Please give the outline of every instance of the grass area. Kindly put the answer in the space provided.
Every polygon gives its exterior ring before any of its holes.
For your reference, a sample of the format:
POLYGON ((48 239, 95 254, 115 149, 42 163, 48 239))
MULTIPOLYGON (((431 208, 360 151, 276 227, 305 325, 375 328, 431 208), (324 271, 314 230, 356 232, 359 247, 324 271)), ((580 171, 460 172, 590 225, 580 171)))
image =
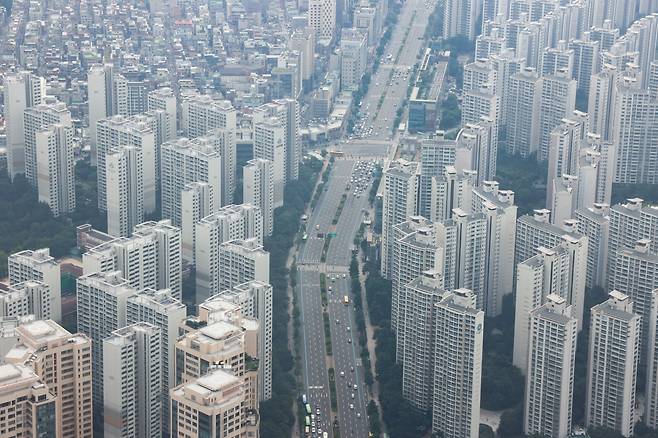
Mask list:
POLYGON ((337 411, 337 394, 335 378, 335 371, 333 367, 328 369, 330 392, 330 397, 331 407, 333 411, 337 411))
POLYGON ((336 225, 338 222, 343 209, 347 198, 347 194, 343 194, 341 198, 340 202, 332 222, 333 225, 336 225))
POLYGON ((547 163, 538 163, 534 156, 526 158, 510 155, 502 151, 500 151, 497 161, 497 166, 496 179, 499 181, 501 189, 508 189, 514 191, 515 195, 515 202, 518 207, 518 215, 531 214, 533 209, 545 208, 546 191, 547 163))
POLYGON ((328 356, 332 356, 332 344, 330 328, 330 321, 328 313, 325 311, 323 311, 323 320, 325 335, 325 343, 326 353, 328 356))

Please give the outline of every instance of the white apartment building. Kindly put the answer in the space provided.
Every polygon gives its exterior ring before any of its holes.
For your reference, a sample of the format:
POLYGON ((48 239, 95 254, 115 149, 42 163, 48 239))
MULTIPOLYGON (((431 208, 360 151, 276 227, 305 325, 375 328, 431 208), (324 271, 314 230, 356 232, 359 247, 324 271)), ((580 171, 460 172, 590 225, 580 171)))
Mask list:
POLYGON ((210 137, 202 137, 191 140, 183 138, 163 144, 161 150, 162 165, 161 182, 161 201, 163 218, 171 219, 174 225, 178 226, 182 225, 182 214, 181 195, 187 184, 198 182, 207 183, 211 189, 209 201, 211 211, 215 211, 220 205, 222 193, 222 158, 218 150, 214 146, 214 140, 210 137))
POLYGON ((540 160, 547 160, 549 156, 550 136, 553 129, 561 123, 562 119, 570 116, 575 109, 576 89, 576 81, 572 79, 569 74, 562 69, 557 75, 545 76, 541 77, 541 83, 539 103, 539 109, 534 109, 539 113, 538 120, 538 151, 537 158, 540 160))
POLYGON ((0 291, 0 316, 5 317, 24 317, 32 314, 36 320, 51 319, 53 314, 52 305, 52 298, 50 288, 47 284, 37 280, 28 280, 23 282, 10 285, 7 290, 0 291))
POLYGON ((40 104, 26 108, 23 115, 25 163, 25 175, 27 180, 32 186, 36 188, 38 184, 37 139, 37 134, 41 129, 50 125, 62 125, 68 127, 72 127, 71 113, 63 102, 58 101, 55 97, 49 96, 44 96, 40 104))
POLYGON ((436 271, 443 287, 443 267, 442 263, 444 250, 437 241, 434 224, 420 216, 411 216, 408 220, 393 227, 393 235, 395 239, 393 246, 392 259, 392 284, 391 327, 397 334, 397 350, 396 356, 398 361, 402 360, 400 354, 404 349, 406 328, 401 326, 407 319, 405 313, 407 300, 405 286, 426 271, 436 271))
POLYGON ((143 236, 135 236, 128 238, 117 238, 92 248, 83 254, 83 274, 88 275, 94 273, 107 273, 119 270, 122 278, 129 282, 130 286, 136 289, 157 288, 158 274, 160 267, 158 263, 158 241, 156 235, 147 235, 143 236))
POLYGON ((142 159, 142 169, 144 209, 146 214, 155 212, 156 205, 156 133, 151 125, 138 117, 128 117, 117 115, 97 121, 96 130, 97 165, 98 183, 98 195, 99 209, 104 212, 107 208, 106 159, 107 154, 119 151, 124 146, 133 147, 141 151, 142 159))
MULTIPOLYGON (((608 250, 608 265, 607 269, 608 277, 608 286, 612 288, 611 282, 612 278, 616 271, 616 262, 619 250, 626 249, 634 249, 638 240, 643 239, 649 239, 649 253, 658 253, 658 208, 644 205, 644 201, 639 198, 627 199, 626 203, 614 205, 610 209, 610 226, 608 250)), ((625 290, 619 289, 625 293, 625 290)), ((637 303, 635 309, 637 311, 637 303)))
POLYGON ((272 163, 272 170, 274 190, 274 209, 283 205, 284 188, 286 179, 285 171, 286 163, 286 124, 276 117, 265 117, 258 121, 255 121, 253 127, 253 157, 268 160, 272 163))
POLYGON ((419 188, 420 166, 418 162, 410 162, 401 159, 391 162, 383 175, 383 197, 382 218, 381 273, 384 278, 392 279, 393 273, 392 269, 393 263, 393 247, 395 240, 393 229, 394 226, 406 220, 417 213, 419 201, 418 196, 419 188))
POLYGON ((548 295, 563 297, 571 308, 571 315, 577 319, 578 326, 582 329, 582 320, 585 291, 585 268, 587 257, 587 247, 582 240, 576 240, 565 234, 563 242, 552 248, 539 247, 537 255, 520 263, 517 267, 517 271, 514 338, 513 364, 519 368, 525 376, 528 372, 528 353, 531 325, 531 312, 538 307, 546 303, 548 295))
MULTIPOLYGON (((432 193, 432 178, 445 176, 449 167, 455 168, 457 142, 454 140, 446 140, 441 130, 437 133, 427 135, 417 140, 418 144, 414 146, 420 150, 420 174, 418 177, 419 193, 417 203, 413 211, 407 215, 419 214, 426 218, 431 217, 432 193)), ((400 166, 403 172, 408 162, 403 162, 406 164, 400 166)), ((461 171, 465 174, 469 173, 464 170, 461 171)), ((456 173, 460 169, 454 169, 456 173)), ((398 222, 406 220, 405 218, 398 222)), ((408 171, 412 171, 410 167, 408 171)))
POLYGON ((528 353, 528 362, 525 391, 524 420, 524 434, 540 434, 556 438, 567 438, 571 431, 573 390, 577 329, 577 320, 571 315, 571 308, 565 299, 556 295, 550 295, 545 298, 547 302, 530 313, 530 331, 528 353))
POLYGON ((178 327, 186 316, 186 306, 179 300, 173 297, 171 291, 167 289, 156 290, 150 289, 142 289, 127 299, 127 315, 126 320, 127 324, 135 324, 141 322, 145 322, 159 328, 160 332, 162 360, 161 365, 162 373, 162 399, 160 403, 162 407, 162 429, 164 434, 169 433, 169 390, 176 385, 175 374, 176 359, 175 346, 178 335, 178 327))
POLYGON ((189 138, 194 138, 207 135, 212 130, 217 128, 226 129, 230 131, 235 131, 236 127, 236 112, 232 105, 229 101, 215 99, 208 95, 192 95, 184 98, 181 104, 182 114, 181 118, 183 134, 189 138))
POLYGON ((15 330, 19 340, 4 359, 6 363, 19 364, 31 368, 57 399, 61 407, 60 414, 56 419, 57 436, 65 438, 91 438, 93 434, 92 413, 92 375, 91 340, 83 334, 71 334, 52 320, 38 320, 19 325, 15 330))
POLYGON ((444 175, 440 176, 433 176, 431 180, 430 205, 428 217, 433 222, 439 222, 451 218, 453 208, 461 208, 470 212, 472 192, 477 176, 475 172, 470 170, 459 172, 452 166, 446 166, 444 175))
POLYGON ((442 35, 444 39, 461 36, 473 41, 481 29, 477 29, 477 24, 482 12, 482 1, 478 0, 447 0, 444 6, 443 19, 443 28, 442 35))
POLYGON ((166 116, 166 122, 162 131, 163 133, 162 137, 167 141, 176 137, 178 129, 177 112, 177 99, 172 89, 168 87, 164 87, 150 91, 147 96, 147 107, 148 111, 163 111, 166 116))
POLYGON ((616 290, 628 296, 633 303, 633 311, 642 317, 643 321, 642 336, 643 351, 647 351, 646 349, 649 331, 651 302, 653 290, 658 289, 658 255, 650 251, 651 240, 647 239, 639 239, 633 249, 620 249, 616 251, 616 263, 608 288, 612 290, 616 290))
POLYGON ((577 221, 577 231, 588 238, 588 247, 586 285, 589 288, 597 286, 605 288, 607 278, 608 246, 610 226, 609 205, 595 203, 593 207, 577 209, 575 213, 575 218, 577 221))
POLYGON ((273 169, 272 162, 268 160, 256 158, 247 162, 243 169, 243 199, 245 203, 253 205, 260 208, 263 219, 263 232, 264 236, 271 236, 273 229, 274 199, 274 190, 273 169))
POLYGON ((7 168, 9 176, 13 179, 17 174, 25 173, 25 150, 24 111, 28 108, 41 104, 46 94, 46 83, 45 79, 34 75, 28 72, 20 72, 14 75, 8 75, 4 77, 4 108, 3 115, 5 120, 7 151, 7 168))
POLYGON ((613 289, 607 301, 592 307, 591 312, 586 401, 586 427, 607 427, 618 432, 625 437, 632 437, 635 421, 635 409, 636 401, 635 392, 637 372, 640 357, 641 317, 633 312, 633 303, 630 297, 613 289))
POLYGON ((75 208, 75 167, 73 146, 73 127, 61 124, 56 124, 40 128, 35 134, 36 158, 36 169, 37 189, 39 202, 48 204, 54 216, 59 216, 60 214, 73 212, 75 208))
POLYGON ((195 263, 195 237, 196 223, 208 216, 214 211, 215 199, 211 185, 205 182, 193 182, 185 185, 181 193, 181 222, 182 244, 182 257, 187 263, 195 263))
POLYGON ((478 186, 484 182, 495 178, 496 172, 497 151, 498 143, 498 120, 487 117, 482 117, 477 123, 466 123, 457 136, 455 167, 459 172, 474 171, 476 175, 475 185, 478 186))
POLYGON ((162 384, 162 365, 161 334, 159 328, 146 322, 139 322, 114 331, 103 342, 103 400, 104 436, 108 438, 130 436, 153 437, 162 435, 163 410, 161 405, 163 389, 162 384))
POLYGON ((135 293, 135 289, 131 288, 127 280, 123 279, 119 271, 105 273, 100 271, 84 275, 77 280, 77 318, 78 332, 87 335, 92 342, 92 383, 94 422, 94 430, 103 430, 103 398, 104 391, 103 366, 103 340, 110 336, 112 332, 127 325, 127 299, 135 293))
POLYGON ((48 286, 50 297, 50 318, 57 322, 61 322, 61 276, 59 263, 51 256, 48 248, 34 250, 25 250, 12 254, 8 258, 8 276, 10 285, 15 285, 23 282, 32 280, 44 283, 48 286))
POLYGON ((644 421, 647 426, 655 429, 658 425, 658 329, 658 288, 652 292, 651 305, 651 309, 648 318, 647 354, 645 393, 645 402, 644 421))
POLYGON ((427 411, 431 408, 434 388, 435 306, 447 293, 442 287, 442 278, 436 271, 425 271, 415 279, 403 286, 405 300, 402 304, 404 310, 400 313, 405 317, 399 319, 397 334, 398 360, 402 367, 402 395, 413 406, 421 411, 427 411), (400 344, 400 339, 406 340, 405 344, 400 344))
MULTIPOLYGON (((284 169, 285 181, 297 180, 299 175, 299 168, 302 157, 302 150, 300 132, 300 110, 299 103, 294 99, 279 99, 260 106, 254 109, 253 118, 253 122, 257 123, 266 118, 271 117, 277 118, 285 127, 285 148, 284 169)), ((269 152, 262 151, 257 156, 254 151, 254 158, 260 158, 271 159, 266 156, 269 152)))
POLYGON ((467 289, 456 289, 435 305, 434 390, 432 404, 432 432, 442 432, 446 438, 477 438, 479 433, 480 413, 480 393, 481 383, 484 312, 476 309, 476 296, 467 289))
POLYGON ((218 211, 204 218, 195 225, 195 254, 197 295, 201 291, 200 297, 204 297, 199 302, 223 290, 218 286, 220 265, 220 247, 223 243, 235 240, 254 239, 260 244, 263 238, 263 223, 260 208, 249 204, 231 205, 223 207, 218 211))
POLYGON ((511 154, 518 154, 523 157, 527 157, 536 152, 539 141, 539 115, 536 109, 540 106, 542 81, 534 68, 526 68, 510 76, 509 87, 505 93, 508 97, 505 115, 507 130, 507 151, 511 154))
POLYGON ((114 102, 113 81, 113 68, 112 64, 95 64, 89 67, 87 74, 88 104, 88 135, 91 142, 91 161, 92 165, 97 165, 96 129, 98 121, 116 114, 116 106, 114 102))
POLYGON ((156 258, 157 268, 156 289, 169 289, 173 297, 177 299, 182 299, 182 251, 181 232, 180 228, 172 225, 170 220, 162 220, 158 222, 153 221, 141 223, 134 228, 133 237, 143 237, 154 236, 156 241, 156 258))
MULTIPOLYGON (((233 240, 220 244, 218 256, 219 264, 217 276, 213 278, 213 287, 209 289, 208 297, 219 292, 249 281, 256 280, 269 284, 269 252, 265 251, 256 238, 240 240, 233 240)), ((201 298, 200 292, 204 294, 205 290, 199 290, 199 284, 197 281, 197 296, 201 298)))
POLYGON ((106 209, 108 229, 108 234, 117 237, 128 237, 135 226, 144 220, 144 176, 143 172, 144 164, 142 150, 132 146, 122 146, 115 151, 104 154, 103 159, 105 169, 106 209))

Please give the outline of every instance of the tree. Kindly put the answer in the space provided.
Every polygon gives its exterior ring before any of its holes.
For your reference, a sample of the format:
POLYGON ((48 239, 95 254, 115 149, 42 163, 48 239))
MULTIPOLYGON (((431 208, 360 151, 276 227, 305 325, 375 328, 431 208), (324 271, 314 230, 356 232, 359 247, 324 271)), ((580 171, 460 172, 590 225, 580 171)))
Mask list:
POLYGON ((520 404, 515 407, 502 413, 500 422, 497 433, 502 438, 520 438, 524 436, 523 429, 523 405, 520 404))

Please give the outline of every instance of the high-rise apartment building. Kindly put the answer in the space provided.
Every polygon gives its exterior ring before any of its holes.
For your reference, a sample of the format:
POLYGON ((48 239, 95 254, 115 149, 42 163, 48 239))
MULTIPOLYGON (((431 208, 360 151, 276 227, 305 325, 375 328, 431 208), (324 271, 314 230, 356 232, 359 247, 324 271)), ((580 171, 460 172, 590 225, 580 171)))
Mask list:
POLYGON ((541 80, 540 96, 539 101, 538 150, 537 158, 540 160, 547 160, 549 155, 550 136, 553 129, 561 123, 562 119, 571 115, 575 109, 576 89, 576 81, 572 79, 568 73, 561 69, 557 75, 543 76, 541 80))
POLYGON ((443 30, 442 35, 445 40, 457 36, 461 36, 473 41, 479 32, 478 25, 478 21, 482 12, 482 2, 478 0, 448 0, 444 6, 443 21, 443 30))
POLYGON ((223 290, 219 285, 220 265, 220 247, 223 243, 239 239, 255 239, 256 242, 261 243, 263 238, 263 222, 260 208, 247 204, 225 206, 216 212, 204 218, 195 225, 195 256, 197 293, 202 292, 203 299, 198 302, 223 290))
POLYGON ((247 395, 246 384, 228 370, 212 369, 201 377, 182 384, 171 390, 171 426, 172 436, 178 437, 185 436, 192 438, 201 438, 205 436, 213 436, 231 438, 240 438, 246 436, 249 432, 255 436, 258 432, 258 423, 244 406, 247 395))
POLYGON ((411 216, 415 215, 418 209, 418 200, 420 169, 419 163, 402 160, 397 160, 390 163, 388 168, 384 172, 383 179, 384 189, 383 196, 382 219, 381 271, 384 278, 392 279, 393 258, 392 253, 395 240, 393 229, 395 225, 405 221, 411 216))
POLYGON ((147 107, 148 111, 163 111, 166 116, 166 120, 163 127, 162 132, 163 141, 168 141, 176 137, 178 129, 177 112, 177 99, 172 89, 168 87, 163 87, 149 92, 147 98, 147 107))
POLYGON ((46 284, 36 280, 28 280, 23 282, 10 285, 7 290, 0 291, 0 316, 5 317, 24 317, 30 315, 39 320, 52 318, 52 301, 50 287, 46 284))
POLYGON ((88 336, 92 342, 92 385, 94 420, 94 431, 103 431, 103 397, 104 391, 103 366, 103 340, 110 336, 112 332, 126 326, 127 322, 126 314, 128 297, 134 295, 135 290, 131 288, 127 280, 123 279, 119 271, 110 272, 108 273, 96 272, 78 277, 77 286, 77 319, 78 331, 88 336))
POLYGON ((275 208, 283 206, 283 199, 285 182, 286 132, 286 125, 279 118, 273 117, 265 117, 254 123, 253 130, 253 157, 267 160, 272 163, 272 178, 274 187, 273 194, 275 208))
POLYGON ((60 264, 51 256, 48 248, 34 250, 25 250, 12 254, 8 258, 8 276, 10 285, 14 285, 31 280, 41 282, 47 285, 49 289, 50 299, 50 311, 51 319, 61 323, 61 281, 60 264))
POLYGON ((556 295, 550 295, 545 298, 547 302, 530 313, 530 329, 528 353, 528 362, 525 391, 524 422, 524 434, 536 434, 559 438, 566 438, 571 431, 575 357, 576 353, 577 321, 572 315, 566 299, 556 295))
POLYGON ((56 397, 61 408, 56 420, 57 435, 64 438, 93 437, 92 412, 92 375, 91 340, 83 334, 71 334, 52 320, 38 320, 17 326, 16 333, 20 340, 6 356, 5 362, 23 365, 32 369, 40 378, 52 395, 56 397))
POLYGON ((428 411, 432 405, 432 400, 434 388, 435 328, 435 304, 441 300, 447 292, 442 288, 442 279, 439 273, 432 271, 425 271, 415 279, 405 285, 402 295, 406 298, 402 305, 404 309, 401 313, 404 317, 399 319, 397 334, 398 361, 402 367, 402 395, 413 406, 421 411, 428 411), (401 339, 407 340, 402 345, 401 339))
POLYGON ((592 307, 591 312, 589 343, 588 373, 586 397, 586 427, 605 427, 615 430, 625 437, 632 437, 635 421, 635 407, 636 401, 635 392, 637 372, 640 357, 641 317, 633 312, 633 303, 628 295, 612 290, 607 301, 592 307))
MULTIPOLYGON (((40 104, 26 108, 23 115, 25 163, 25 175, 28 182, 36 188, 38 184, 37 135, 42 129, 51 125, 61 125, 71 128, 72 124, 71 113, 63 102, 58 101, 55 97, 45 95, 40 104)), ((41 144, 42 150, 45 146, 41 144)))
POLYGON ((215 210, 215 200, 212 187, 209 183, 203 182, 193 182, 185 185, 181 193, 181 222, 182 244, 182 257, 186 262, 194 263, 195 257, 195 237, 196 223, 208 216, 215 210))
POLYGON ((212 212, 219 207, 222 194, 222 157, 214 146, 213 137, 201 137, 190 140, 182 138, 162 145, 161 152, 162 164, 161 183, 161 201, 163 218, 171 219, 174 225, 180 226, 182 222, 182 194, 187 184, 197 182, 206 183, 211 187, 210 199, 211 203, 210 207, 212 212))
POLYGON ((7 75, 4 79, 4 110, 3 115, 5 119, 7 151, 7 168, 9 176, 13 179, 18 173, 25 173, 25 159, 26 153, 25 149, 24 112, 27 108, 41 104, 46 94, 46 84, 45 79, 34 75, 28 72, 20 72, 14 75, 7 75))
POLYGON ((189 138, 194 138, 207 135, 212 130, 217 128, 226 129, 234 132, 236 128, 236 112, 229 101, 221 100, 217 100, 208 95, 193 95, 185 98, 181 103, 182 117, 181 116, 183 134, 189 138))
POLYGON ((97 165, 97 160, 96 129, 98 121, 117 114, 114 102, 113 81, 114 70, 112 64, 95 64, 90 67, 87 76, 88 102, 88 109, 89 137, 91 141, 91 161, 92 165, 97 165))
POLYGON ((114 152, 118 152, 122 147, 129 146, 141 151, 142 164, 141 175, 143 183, 144 214, 153 213, 156 207, 156 133, 150 124, 138 117, 128 117, 117 115, 97 121, 96 128, 97 169, 98 189, 98 207, 102 211, 107 210, 106 156, 114 152))
POLYGON ((250 349, 248 336, 245 341, 247 352, 253 358, 258 360, 258 397, 259 401, 269 400, 272 396, 272 285, 258 281, 249 281, 213 296, 199 305, 199 314, 202 319, 207 319, 209 323, 224 320, 241 326, 250 332, 250 321, 257 320, 258 329, 257 354, 253 355, 250 349), (235 306, 240 315, 239 319, 232 310, 235 306))
MULTIPOLYGON (((240 240, 233 240, 220 244, 218 256, 219 263, 218 276, 213 284, 217 286, 217 290, 213 288, 209 290, 209 294, 212 295, 225 289, 229 289, 242 283, 254 280, 269 283, 269 252, 265 251, 256 238, 240 240)), ((204 290, 199 291, 197 282, 197 295, 204 290)))
POLYGON ((11 364, 2 364, 0 368, 0 406, 0 430, 4 430, 6 435, 20 437, 57 437, 57 418, 61 416, 61 409, 58 405, 57 397, 50 393, 49 388, 43 383, 38 375, 28 366, 11 364))
POLYGON ((643 351, 647 351, 646 349, 649 331, 651 302, 653 290, 658 289, 658 254, 651 252, 650 247, 652 242, 648 239, 639 239, 633 249, 626 248, 617 250, 615 266, 611 279, 608 285, 609 289, 618 291, 628 296, 633 303, 633 311, 642 317, 643 321, 642 336, 643 351))
POLYGON ((435 313, 434 388, 432 404, 432 431, 442 432, 446 438, 455 438, 462 437, 476 438, 479 432, 480 408, 480 397, 484 324, 484 312, 476 309, 476 296, 468 289, 457 289, 435 304, 435 313))
POLYGON ((263 219, 263 232, 264 236, 271 236, 273 229, 274 193, 273 166, 271 161, 257 158, 247 162, 243 169, 243 198, 244 202, 260 208, 263 219))
POLYGON ((108 234, 117 237, 128 237, 135 226, 144 220, 144 176, 142 172, 144 165, 142 150, 132 146, 121 146, 115 151, 104 154, 103 163, 105 170, 105 178, 107 225, 108 234))
POLYGON ((420 216, 411 216, 407 221, 400 223, 393 227, 394 242, 391 256, 393 265, 391 270, 392 278, 391 328, 397 333, 397 356, 400 361, 400 353, 404 350, 406 327, 398 331, 399 324, 403 324, 407 319, 404 313, 407 300, 405 286, 426 271, 437 271, 442 287, 443 283, 442 249, 437 241, 435 226, 426 219, 420 216))
POLYGON ((186 307, 177 299, 173 297, 171 291, 167 289, 156 290, 150 289, 142 289, 127 299, 127 324, 135 324, 141 322, 145 322, 159 328, 160 334, 162 360, 161 364, 162 372, 161 394, 162 418, 163 422, 162 429, 166 435, 169 431, 169 390, 176 385, 175 374, 176 359, 175 346, 178 335, 178 327, 186 316, 186 307))
POLYGON ((459 171, 473 170, 476 174, 476 178, 475 185, 478 186, 484 182, 492 180, 496 175, 496 166, 498 142, 498 116, 494 119, 484 115, 479 121, 472 123, 466 123, 457 135, 456 146, 455 168, 459 171))
POLYGON ((35 132, 37 190, 39 202, 48 204, 54 216, 59 216, 60 214, 73 212, 75 208, 75 169, 73 139, 73 127, 62 124, 56 124, 43 127, 35 132))
POLYGON ((129 436, 150 437, 162 436, 163 411, 161 404, 163 400, 161 334, 159 328, 146 322, 140 322, 116 330, 103 340, 103 400, 104 436, 108 438, 129 436))
POLYGON ((650 313, 647 317, 649 320, 648 324, 647 349, 647 360, 646 371, 647 369, 645 388, 645 402, 644 421, 647 426, 655 429, 658 425, 658 349, 657 345, 658 339, 658 288, 652 292, 650 313))
POLYGON ((589 288, 597 286, 605 288, 607 277, 608 247, 610 220, 609 213, 610 209, 609 205, 595 203, 593 207, 577 209, 575 213, 575 218, 577 221, 577 231, 588 238, 588 247, 586 285, 589 288))
MULTIPOLYGON (((440 176, 432 176, 431 181, 429 213, 424 216, 435 222, 439 222, 451 218, 453 209, 460 208, 470 211, 472 192, 476 182, 477 175, 474 171, 466 170, 459 172, 452 166, 446 166, 444 174, 440 176)), ((423 178, 421 175, 421 183, 423 178)))
POLYGON ((539 141, 539 115, 536 109, 540 105, 542 81, 533 68, 526 68, 510 76, 509 87, 504 94, 508 94, 507 106, 504 110, 507 129, 507 151, 511 154, 518 154, 523 157, 527 157, 536 152, 539 141))
MULTIPOLYGON (((300 130, 300 107, 296 99, 280 99, 260 106, 254 109, 254 121, 256 124, 262 120, 270 117, 274 117, 285 127, 284 138, 285 147, 283 172, 284 170, 285 181, 297 180, 299 175, 299 168, 302 157, 300 130)), ((258 148, 258 153, 254 142, 254 157, 268 159, 270 153, 267 148, 262 149, 258 148)))

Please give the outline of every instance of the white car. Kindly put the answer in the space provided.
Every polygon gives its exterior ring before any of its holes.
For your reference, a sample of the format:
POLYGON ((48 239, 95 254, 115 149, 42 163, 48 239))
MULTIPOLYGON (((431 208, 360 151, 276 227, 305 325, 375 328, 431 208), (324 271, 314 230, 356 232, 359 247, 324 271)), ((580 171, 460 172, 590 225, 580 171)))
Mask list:
POLYGON ((352 403, 351 405, 350 403, 349 408, 353 410, 354 409, 354 405, 352 403))

